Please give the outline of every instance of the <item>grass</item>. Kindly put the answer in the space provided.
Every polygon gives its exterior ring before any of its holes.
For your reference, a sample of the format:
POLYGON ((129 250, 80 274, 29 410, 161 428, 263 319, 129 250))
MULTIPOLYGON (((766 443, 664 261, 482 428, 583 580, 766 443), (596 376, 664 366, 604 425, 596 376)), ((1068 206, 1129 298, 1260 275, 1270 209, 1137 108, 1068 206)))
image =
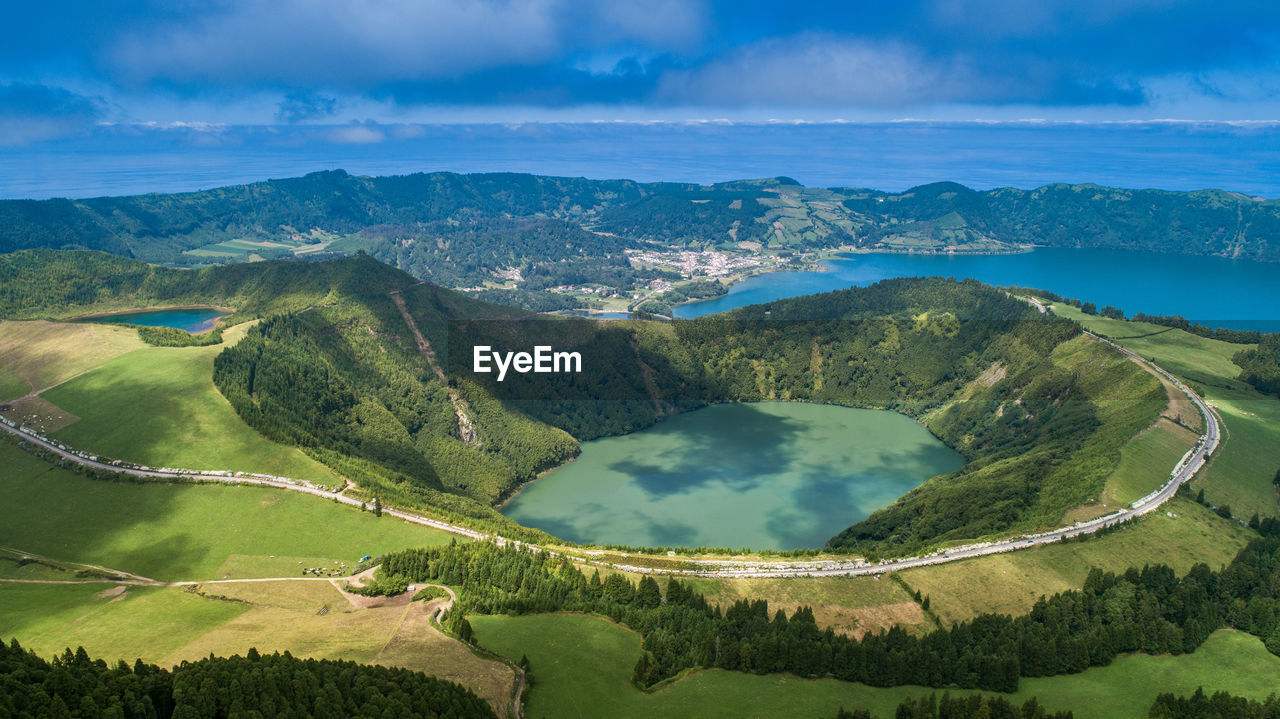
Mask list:
MULTIPOLYGON (((530 717, 617 717, 628 716, 624 708, 644 697, 630 682, 631 673, 641 653, 641 638, 629 629, 598 617, 567 614, 539 614, 519 617, 499 616, 472 616, 468 618, 482 646, 514 660, 526 655, 530 658, 533 683, 527 694, 525 714, 530 717)), ((650 716, 670 716, 667 712, 656 711, 650 716)))
POLYGON ((5 366, 0 365, 0 402, 6 401, 18 398, 23 396, 29 392, 29 386, 5 366))
POLYGON ((1034 695, 1047 707, 1073 710, 1079 718, 1098 717, 1125 719, 1144 717, 1158 694, 1166 691, 1188 696, 1202 685, 1206 692, 1226 691, 1235 695, 1263 699, 1280 686, 1280 658, 1269 653, 1258 638, 1243 633, 1225 630, 1214 633, 1194 654, 1179 656, 1130 655, 1118 658, 1111 665, 1074 675, 1023 680, 1017 693, 1009 698, 1020 704, 1034 695))
MULTIPOLYGON (((603 618, 581 615, 547 615, 471 617, 470 621, 483 645, 509 657, 529 656, 533 684, 527 695, 528 717, 712 717, 834 716, 838 707, 867 708, 880 717, 892 717, 897 704, 904 699, 942 691, 923 687, 876 688, 833 680, 808 680, 788 675, 754 675, 716 670, 694 672, 646 694, 628 681, 642 649, 638 635, 603 618)), ((1074 675, 1023 681, 1019 692, 1008 697, 1019 704, 1035 695, 1050 709, 1071 709, 1079 719, 1144 716, 1159 691, 1193 692, 1197 686, 1263 699, 1280 681, 1280 659, 1268 653, 1258 638, 1226 631, 1216 633, 1194 654, 1176 657, 1134 655, 1120 658, 1110 665, 1074 675)))
POLYGON ((263 652, 288 651, 299 657, 339 659, 409 668, 464 684, 489 701, 503 716, 513 680, 510 670, 498 662, 478 658, 459 643, 430 630, 422 603, 390 602, 360 610, 351 606, 340 592, 327 582, 273 582, 203 585, 196 591, 179 588, 130 588, 121 595, 113 585, 0 585, 0 638, 17 638, 23 646, 45 656, 82 645, 94 658, 132 660, 136 658, 166 666, 213 655, 245 654, 252 646, 263 652))
POLYGON ((0 497, 0 544, 65 561, 94 563, 167 581, 236 577, 297 576, 299 560, 309 567, 346 560, 349 566, 363 555, 447 543, 453 535, 383 517, 286 490, 248 487, 118 483, 89 479, 31 456, 8 442, 0 442, 0 497))
MULTIPOLYGON (((0 321, 0 365, 5 373, 31 390, 44 390, 95 367, 120 354, 145 347, 133 328, 85 323, 65 323, 41 321, 0 321)), ((18 394, 4 399, 12 399, 27 393, 27 388, 18 394)))
POLYGON ((347 660, 413 669, 469 686, 498 709, 504 707, 510 696, 513 674, 502 663, 477 657, 463 645, 430 629, 423 602, 410 604, 403 599, 374 601, 379 605, 361 609, 353 608, 339 591, 327 582, 275 582, 259 583, 202 585, 200 591, 250 603, 250 609, 158 658, 165 665, 213 654, 245 653, 251 646, 263 651, 289 651, 297 656, 347 660))
POLYGON ((1232 357, 1240 350, 1251 346, 1203 338, 1180 330, 1149 324, 1085 315, 1073 307, 1059 304, 1054 309, 1055 313, 1077 320, 1092 331, 1110 336, 1119 343, 1153 360, 1162 367, 1189 382, 1220 414, 1225 430, 1225 440, 1208 466, 1193 483, 1193 489, 1205 491, 1207 501, 1215 505, 1229 505, 1237 518, 1248 519, 1255 511, 1261 516, 1280 516, 1280 506, 1272 481, 1280 467, 1280 399, 1260 394, 1237 379, 1241 369, 1232 362, 1232 357))
POLYGON ((213 359, 223 349, 223 346, 169 348, 144 347, 112 357, 100 366, 42 394, 49 402, 80 418, 54 433, 58 438, 77 448, 146 465, 215 470, 251 471, 310 480, 334 486, 342 482, 335 473, 294 448, 271 442, 245 424, 211 382, 213 359))
POLYGON ((919 630, 931 629, 933 625, 902 586, 885 578, 861 577, 817 577, 813 578, 767 578, 681 579, 685 583, 706 596, 709 601, 724 608, 739 600, 767 599, 771 607, 791 613, 801 606, 811 606, 818 624, 849 636, 860 636, 866 632, 886 630, 895 624, 919 630))
POLYGON ((1122 448, 1120 462, 1115 471, 1108 477, 1103 497, 1104 503, 1110 508, 1127 505, 1160 487, 1169 479, 1169 472, 1187 450, 1193 446, 1199 435, 1176 424, 1162 416, 1153 427, 1132 439, 1122 448))
POLYGON ((1228 563, 1253 535, 1250 530, 1216 515, 1192 501, 1178 498, 1164 507, 1174 518, 1161 511, 1129 523, 1103 536, 904 571, 899 574, 911 588, 931 597, 931 610, 947 623, 966 620, 986 612, 1025 614, 1039 597, 1081 587, 1092 567, 1114 572, 1162 562, 1182 574, 1201 561, 1216 569, 1228 563))
POLYGON ((139 657, 149 661, 159 658, 161 653, 193 641, 202 634, 246 612, 248 607, 237 603, 212 601, 176 588, 130 588, 122 594, 106 595, 118 585, 94 584, 82 585, 6 584, 0 588, 0 636, 18 639, 23 646, 47 656, 64 648, 82 646, 97 658, 132 660, 139 657))
POLYGON ((1234 516, 1247 520, 1255 511, 1261 516, 1280 516, 1277 493, 1273 480, 1280 467, 1280 400, 1249 391, 1215 388, 1206 390, 1207 399, 1217 408, 1226 428, 1226 440, 1215 453, 1210 463, 1192 483, 1192 489, 1205 491, 1207 501, 1217 506, 1230 505, 1234 516))
MULTIPOLYGON (((1092 567, 1117 572, 1163 562, 1183 574, 1199 561, 1218 569, 1229 561, 1255 535, 1235 522, 1225 520, 1190 500, 1177 498, 1165 508, 1174 518, 1158 512, 1099 537, 909 570, 898 574, 908 587, 931 597, 931 611, 948 624, 989 612, 1020 614, 1027 612, 1039 597, 1081 587, 1092 567)), ((902 586, 888 578, 861 577, 779 578, 681 578, 715 604, 726 605, 740 599, 763 600, 789 611, 803 604, 812 607, 819 626, 856 636, 865 631, 877 631, 898 623, 916 631, 927 631, 932 625, 902 586)), ((629 575, 636 582, 641 575, 629 575)))
POLYGON ((1108 337, 1145 357, 1150 358, 1165 369, 1183 378, 1198 381, 1203 377, 1226 378, 1234 379, 1241 370, 1230 361, 1236 352, 1253 345, 1240 345, 1202 337, 1177 329, 1154 324, 1086 315, 1073 306, 1059 303, 1054 305, 1054 313, 1078 321, 1091 331, 1108 337))

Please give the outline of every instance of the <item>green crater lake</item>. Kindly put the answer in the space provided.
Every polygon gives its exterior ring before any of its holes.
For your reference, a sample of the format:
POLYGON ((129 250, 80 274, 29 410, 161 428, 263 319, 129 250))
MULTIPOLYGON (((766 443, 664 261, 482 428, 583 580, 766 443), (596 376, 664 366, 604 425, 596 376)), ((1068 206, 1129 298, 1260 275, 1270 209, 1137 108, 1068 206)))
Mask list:
POLYGON ((838 532, 890 503, 928 478, 962 468, 964 459, 911 419, 898 413, 804 403, 765 402, 717 405, 676 416, 636 433, 583 443, 580 458, 531 483, 501 509, 506 516, 573 542, 655 546, 710 546, 785 549, 820 547, 838 532))
POLYGON ((116 323, 181 329, 193 334, 199 333, 212 329, 219 317, 226 316, 227 312, 211 308, 186 308, 176 309, 147 310, 90 318, 85 320, 98 323, 116 323))

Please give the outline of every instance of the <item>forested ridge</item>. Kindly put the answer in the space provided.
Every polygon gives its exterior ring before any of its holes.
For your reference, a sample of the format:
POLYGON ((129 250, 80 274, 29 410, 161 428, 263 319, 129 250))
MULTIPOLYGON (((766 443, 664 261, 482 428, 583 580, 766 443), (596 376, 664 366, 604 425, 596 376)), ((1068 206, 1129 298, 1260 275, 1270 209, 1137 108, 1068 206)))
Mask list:
POLYGON ((990 239, 1009 244, 1031 244, 1055 247, 1093 247, 1179 254, 1231 256, 1271 262, 1280 261, 1280 249, 1272 240, 1280 230, 1280 202, 1219 190, 1180 191, 1119 189, 1090 184, 1052 184, 1028 191, 1009 187, 977 192, 957 183, 940 182, 916 187, 901 193, 867 192, 844 201, 845 208, 869 220, 868 240, 872 244, 901 236, 936 240, 947 231, 966 230, 976 239, 990 239))
POLYGON ((620 573, 586 575, 567 560, 540 552, 481 543, 405 551, 382 557, 381 574, 414 582, 431 581, 461 588, 460 597, 448 621, 464 639, 473 635, 464 615, 581 611, 609 617, 641 633, 644 652, 636 663, 633 681, 646 688, 690 668, 718 668, 756 673, 788 672, 803 677, 828 677, 880 686, 918 685, 1015 692, 1021 678, 1068 674, 1107 664, 1122 653, 1181 654, 1193 651, 1213 632, 1228 627, 1260 637, 1272 653, 1280 654, 1280 524, 1269 518, 1260 524, 1260 534, 1220 572, 1197 564, 1184 577, 1162 564, 1117 574, 1092 569, 1082 588, 1043 598, 1024 616, 988 614, 916 637, 899 627, 856 639, 818 628, 811 610, 803 606, 790 615, 771 609, 765 600, 740 600, 722 610, 673 577, 664 589, 649 575, 634 583, 620 573))
MULTIPOLYGON (((539 176, 513 173, 459 174, 442 172, 380 177, 353 176, 336 169, 297 177, 184 193, 78 199, 0 200, 0 252, 40 247, 94 249, 156 261, 174 261, 186 250, 228 239, 289 237, 315 229, 342 236, 367 232, 370 238, 423 239, 441 236, 460 245, 440 260, 463 261, 466 248, 491 265, 511 264, 522 259, 552 261, 568 256, 552 242, 521 252, 519 242, 540 236, 566 240, 571 254, 604 254, 648 239, 677 244, 771 239, 771 198, 806 190, 788 178, 707 186, 539 176), (593 240, 581 231, 583 224, 611 233, 593 240)), ((1070 247, 1105 247, 1188 254, 1211 254, 1280 262, 1280 249, 1267 240, 1280 231, 1280 203, 1222 190, 1178 191, 1120 189, 1088 184, 1053 184, 1030 190, 1011 188, 976 191, 954 182, 937 182, 897 193, 833 187, 823 199, 838 201, 852 233, 822 240, 832 246, 852 241, 866 247, 901 234, 934 240, 941 234, 978 241, 1070 247)), ((421 256, 414 264, 443 268, 421 256)))
MULTIPOLYGON (((1004 292, 973 281, 896 278, 867 287, 779 301, 691 321, 608 323, 542 316, 477 301, 414 278, 367 256, 316 262, 282 260, 184 270, 169 269, 99 253, 37 250, 0 256, 0 296, 0 314, 12 317, 45 317, 162 304, 206 303, 234 307, 230 321, 262 320, 215 360, 213 381, 245 421, 268 437, 300 448, 354 480, 367 495, 539 542, 545 534, 521 528, 491 508, 522 484, 577 455, 578 441, 639 430, 672 414, 723 401, 801 400, 898 411, 917 419, 969 460, 963 471, 931 480, 832 540, 830 548, 879 557, 997 533, 1055 525, 1066 510, 1094 497, 1117 459, 1119 445, 1152 422, 1165 402, 1159 384, 1126 359, 1081 337, 1075 323, 1040 312, 1004 292), (527 351, 537 344, 582 352, 582 374, 510 374, 504 381, 472 371, 473 346, 527 351), (392 297, 393 292, 433 350, 443 381, 425 359, 392 297)), ((157 344, 181 344, 171 333, 144 329, 144 339, 157 344)))
MULTIPOLYGON (((484 299, 539 310, 586 306, 592 296, 547 288, 592 286, 626 298, 648 289, 654 280, 681 279, 671 266, 632 266, 626 251, 706 250, 791 257, 797 252, 849 247, 920 252, 1004 252, 1028 246, 1111 248, 1280 262, 1280 246, 1270 240, 1280 231, 1280 202, 1217 190, 1178 192, 1057 184, 1030 190, 1007 188, 979 191, 943 181, 895 193, 849 188, 805 188, 787 177, 704 185, 535 176, 515 173, 459 174, 441 172, 367 178, 336 170, 197 192, 80 199, 0 200, 0 253, 33 248, 94 249, 149 261, 188 266, 299 256, 349 255, 361 249, 417 277, 451 288, 486 292, 484 299)), ((655 300, 654 312, 692 295, 686 292, 655 300)))
POLYGON ((194 662, 184 662, 170 670, 137 660, 132 666, 121 661, 114 665, 90 658, 83 648, 46 660, 24 649, 14 639, 8 646, 0 641, 0 717, 26 718, 55 717, 142 719, 250 717, 400 717, 454 719, 495 717, 489 706, 466 687, 416 672, 344 661, 299 659, 286 652, 264 655, 251 648, 246 656, 210 657, 194 662))

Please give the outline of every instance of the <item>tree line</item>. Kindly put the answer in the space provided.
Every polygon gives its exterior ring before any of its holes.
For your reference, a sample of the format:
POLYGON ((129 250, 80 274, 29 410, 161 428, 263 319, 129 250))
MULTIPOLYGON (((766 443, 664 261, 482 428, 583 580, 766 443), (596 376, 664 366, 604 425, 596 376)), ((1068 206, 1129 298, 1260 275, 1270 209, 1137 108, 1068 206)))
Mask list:
POLYGON ((783 671, 803 677, 827 677, 879 686, 915 685, 1013 692, 1022 678, 1068 674, 1107 664, 1123 653, 1182 654, 1194 651, 1213 632, 1226 626, 1261 637, 1270 652, 1280 655, 1280 522, 1267 518, 1260 526, 1262 536, 1252 541, 1220 572, 1200 563, 1182 577, 1163 564, 1114 573, 1092 570, 1082 588, 1040 599, 1026 616, 988 614, 916 637, 899 627, 854 639, 818 627, 810 609, 802 607, 789 616, 760 600, 741 600, 721 609, 673 577, 664 589, 649 575, 633 583, 620 573, 588 575, 566 560, 542 552, 478 543, 398 552, 382 558, 381 573, 413 582, 436 582, 461 588, 459 603, 450 619, 462 635, 470 635, 464 614, 521 614, 570 610, 599 614, 631 627, 643 637, 644 654, 637 660, 633 680, 645 688, 690 668, 717 668, 763 674, 783 671))
POLYGON ((141 719, 252 717, 292 718, 397 717, 453 719, 494 718, 490 706, 465 687, 414 671, 330 660, 298 659, 287 652, 264 655, 251 648, 245 656, 210 657, 194 662, 184 662, 169 670, 138 660, 131 666, 121 661, 114 665, 90 657, 84 649, 68 650, 48 661, 25 649, 15 640, 8 644, 0 641, 0 716, 19 718, 54 717, 141 719))

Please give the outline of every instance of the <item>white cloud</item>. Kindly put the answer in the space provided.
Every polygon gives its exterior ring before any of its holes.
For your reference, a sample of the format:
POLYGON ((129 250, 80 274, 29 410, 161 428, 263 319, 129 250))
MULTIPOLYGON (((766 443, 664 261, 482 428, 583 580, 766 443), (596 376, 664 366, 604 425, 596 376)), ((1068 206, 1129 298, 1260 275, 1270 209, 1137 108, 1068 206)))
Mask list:
POLYGON ((927 58, 912 48, 894 43, 875 43, 818 35, 804 36, 763 41, 689 70, 669 72, 658 85, 658 96, 667 102, 691 102, 713 106, 760 105, 838 106, 843 105, 894 107, 915 103, 946 101, 972 88, 976 80, 961 59, 945 64, 927 58))
POLYGON ((107 51, 107 62, 127 81, 142 83, 156 80, 215 85, 273 84, 285 86, 363 89, 376 84, 457 77, 475 71, 508 66, 558 62, 568 55, 617 44, 640 43, 660 51, 698 39, 699 4, 672 0, 611 0, 605 3, 577 5, 567 0, 491 0, 479 3, 462 0, 280 0, 271 3, 231 0, 215 12, 174 25, 150 26, 123 37, 107 51))
POLYGON ((378 128, 368 125, 351 125, 335 128, 326 134, 328 138, 332 142, 344 144, 373 144, 383 142, 387 136, 378 128))

